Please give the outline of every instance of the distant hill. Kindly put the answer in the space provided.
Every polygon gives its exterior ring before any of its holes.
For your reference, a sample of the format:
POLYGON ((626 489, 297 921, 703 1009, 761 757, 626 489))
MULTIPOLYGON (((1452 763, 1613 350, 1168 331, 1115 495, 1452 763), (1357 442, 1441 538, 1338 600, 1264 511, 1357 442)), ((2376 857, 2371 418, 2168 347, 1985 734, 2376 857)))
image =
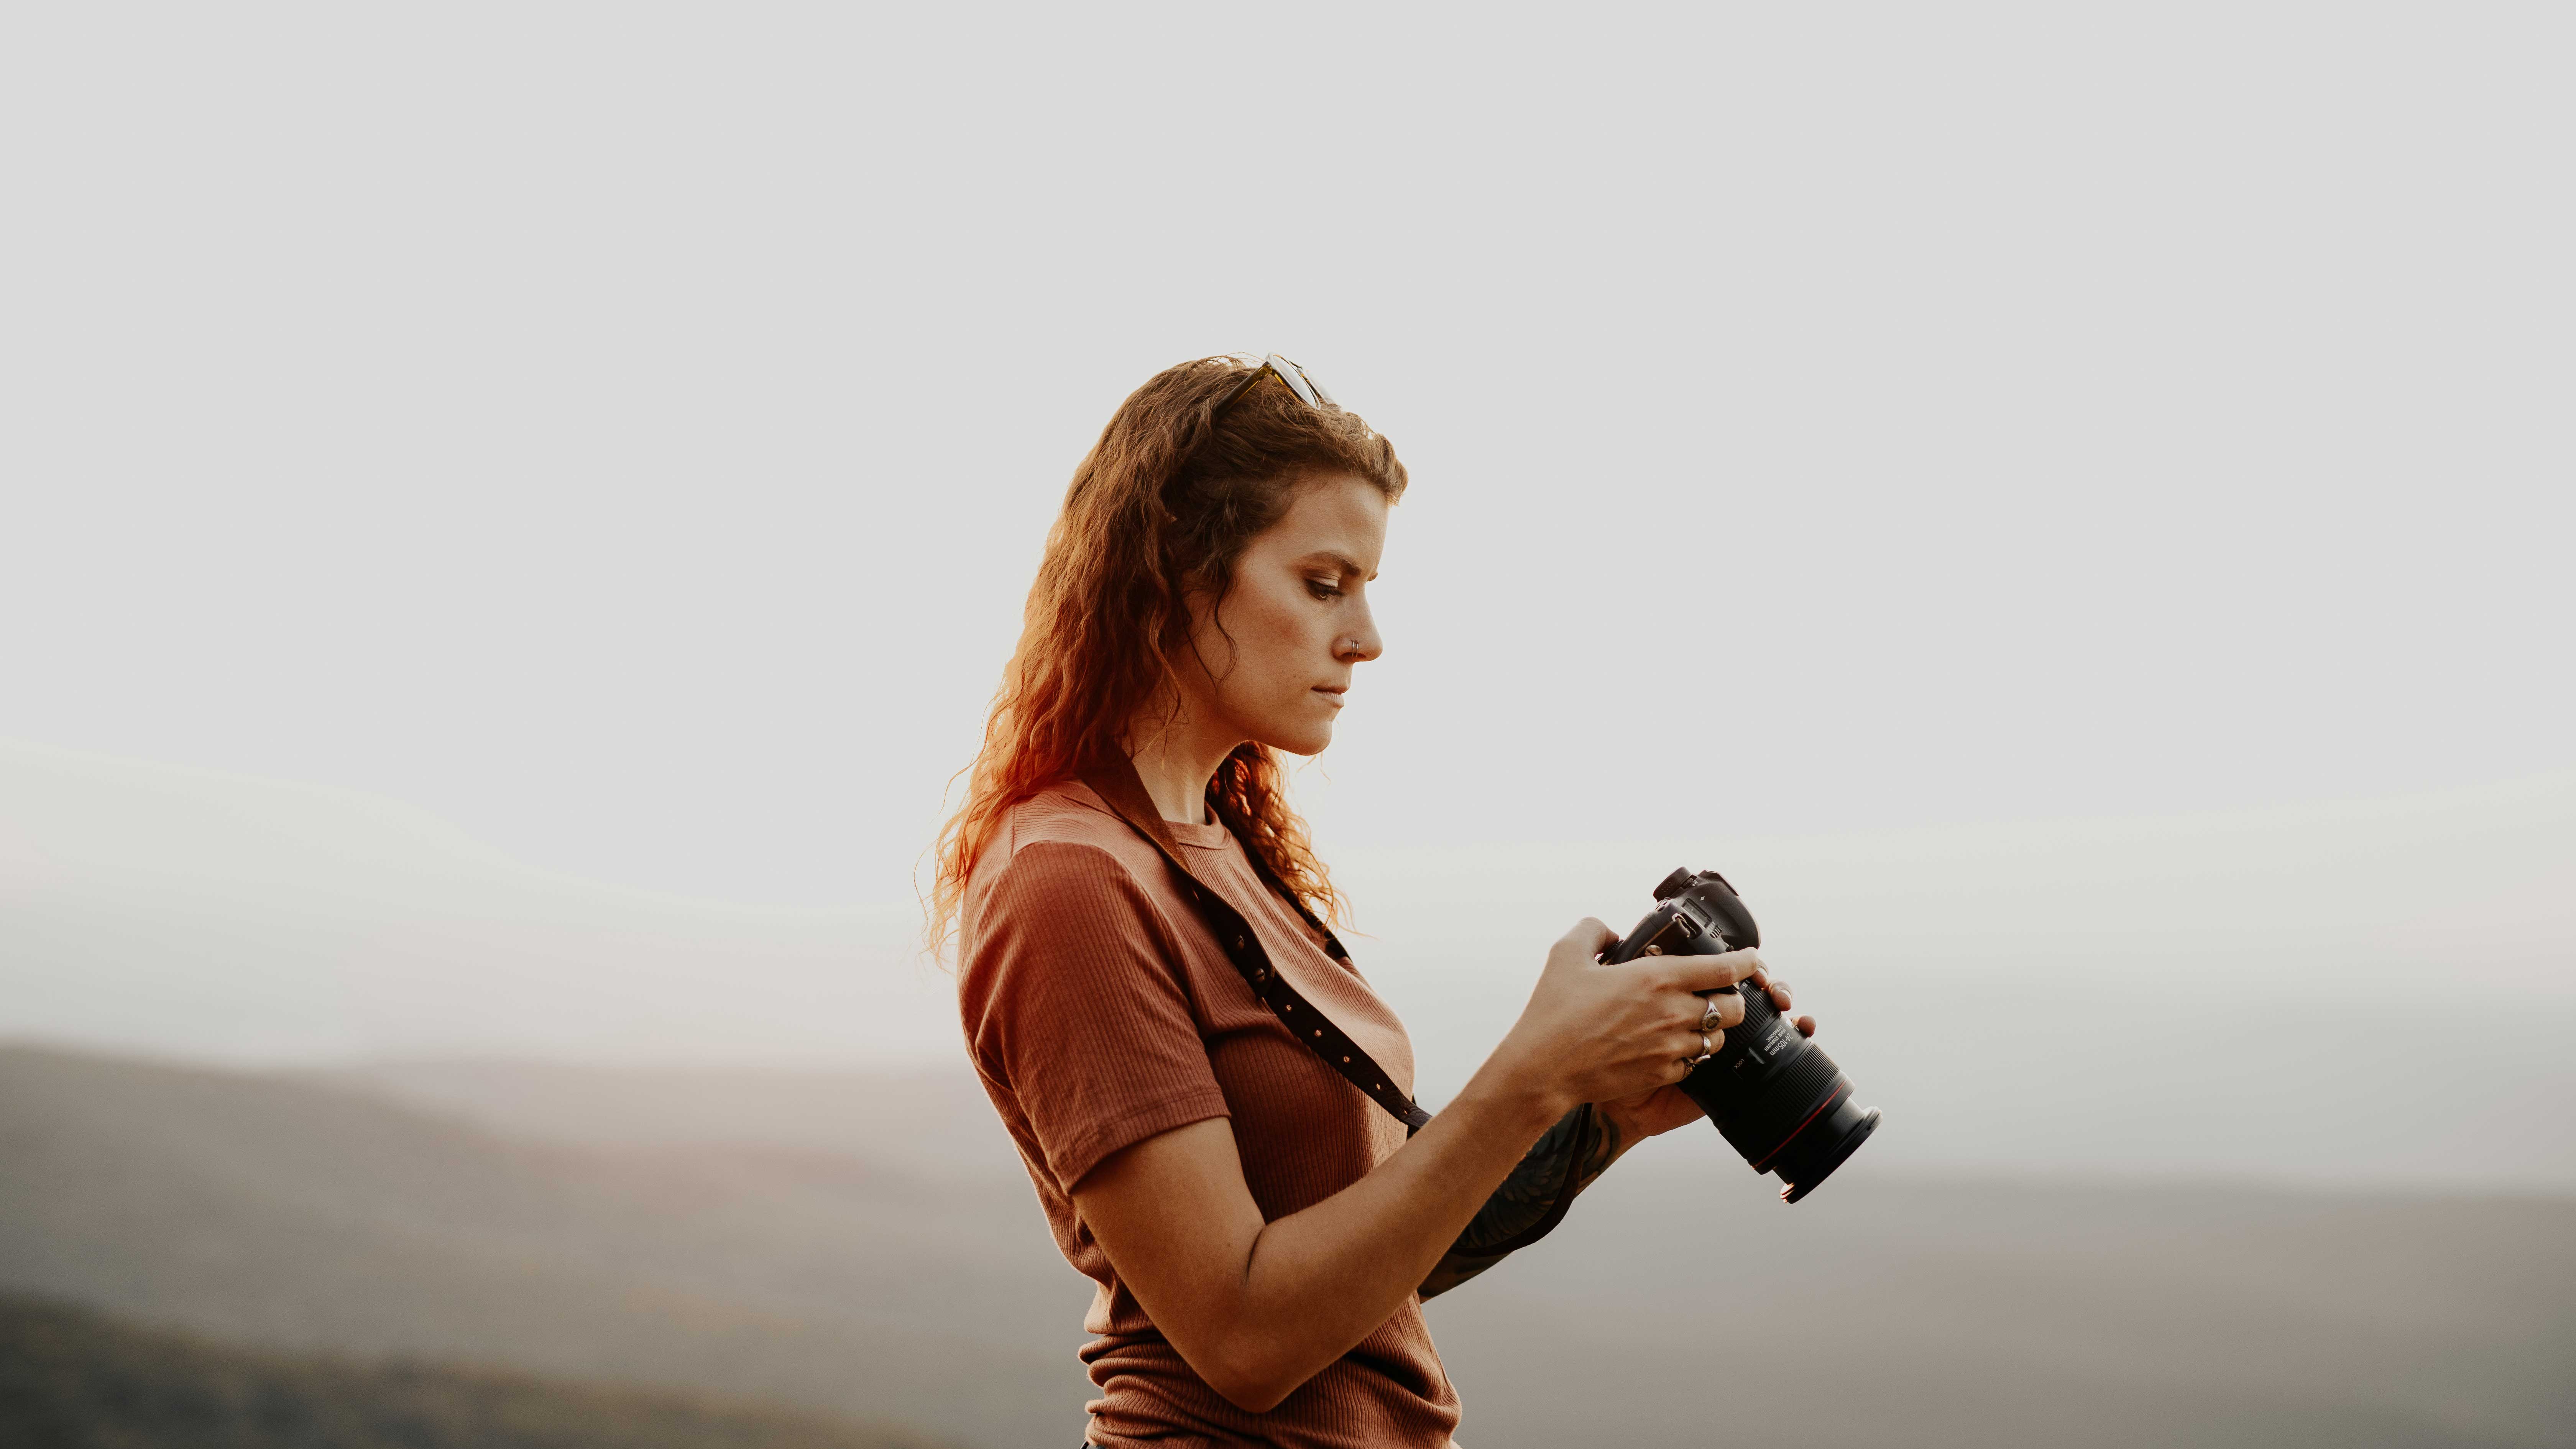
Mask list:
POLYGON ((1079 1439, 1089 1387, 1074 1356, 1089 1286, 1056 1255, 1023 1177, 959 1192, 851 1157, 760 1145, 609 1151, 509 1138, 359 1093, 274 1078, 32 1048, 0 1048, 0 1282, 268 1347, 505 1363, 543 1373, 681 1385, 913 1425, 998 1449, 1079 1439))
POLYGON ((624 1067, 500 1058, 397 1059, 295 1074, 317 1085, 364 1090, 439 1116, 466 1121, 509 1135, 614 1149, 692 1147, 726 1143, 857 1157, 919 1177, 993 1174, 1018 1183, 1025 1177, 1016 1151, 961 1050, 950 1064, 886 1070, 624 1067))
POLYGON ((929 1438, 704 1397, 415 1363, 369 1363, 251 1351, 186 1334, 143 1328, 66 1305, 0 1293, 0 1440, 16 1449, 579 1449, 933 1449, 929 1438))
MULTIPOLYGON (((1073 1358, 1089 1289, 1054 1255, 1024 1180, 957 1083, 884 1077, 422 1063, 331 1079, 212 1071, 30 1048, 0 1048, 0 1282, 276 1347, 498 1363, 555 1375, 675 1384, 905 1424, 993 1449, 1075 1442, 1088 1389, 1073 1358)), ((1793 1208, 1696 1128, 1650 1144, 1622 1163, 1543 1245, 1429 1306, 1432 1329, 1467 1406, 1461 1440, 1477 1449, 1555 1449, 1563 1444, 2004 1447, 2568 1445, 2576 1427, 2576 1198, 2297 1190, 2249 1181, 1938 1177, 1896 1170, 1864 1152, 1813 1198, 1793 1208)))
POLYGON ((2563 1449, 2576 1438, 2576 1199, 2367 1194, 2288 1190, 2254 1182, 1923 1177, 1854 1160, 1795 1207, 1694 1131, 1645 1173, 1588 1194, 1540 1249, 1429 1305, 1430 1326, 1470 1412, 1459 1437, 1479 1449, 1582 1443, 1604 1402, 1616 1403, 1621 1443, 2085 1449, 2500 1446, 2563 1449))

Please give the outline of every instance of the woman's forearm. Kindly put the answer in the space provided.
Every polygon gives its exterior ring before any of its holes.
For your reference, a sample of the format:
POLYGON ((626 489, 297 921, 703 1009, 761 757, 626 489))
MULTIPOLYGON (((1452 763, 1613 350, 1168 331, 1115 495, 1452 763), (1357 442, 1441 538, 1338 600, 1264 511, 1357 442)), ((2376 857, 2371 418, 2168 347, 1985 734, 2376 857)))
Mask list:
POLYGON ((1417 1291, 1427 1300, 1474 1278, 1514 1252, 1525 1235, 1539 1230, 1603 1173, 1640 1135, 1607 1109, 1596 1107, 1567 1114, 1537 1139, 1434 1266, 1417 1291))
POLYGON ((1516 1083, 1490 1064, 1460 1097, 1365 1178, 1322 1202, 1263 1226, 1247 1259, 1241 1304, 1221 1354, 1235 1401, 1256 1410, 1274 1404, 1379 1327, 1409 1299, 1498 1186, 1520 1163, 1533 1141, 1564 1113, 1563 1105, 1516 1083))

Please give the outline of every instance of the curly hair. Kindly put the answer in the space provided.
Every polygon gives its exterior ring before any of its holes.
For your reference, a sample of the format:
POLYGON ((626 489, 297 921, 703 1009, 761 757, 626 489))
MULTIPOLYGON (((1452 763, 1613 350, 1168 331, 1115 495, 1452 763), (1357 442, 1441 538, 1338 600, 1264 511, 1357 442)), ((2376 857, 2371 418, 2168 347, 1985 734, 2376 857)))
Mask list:
MULTIPOLYGON (((1305 479, 1356 474, 1396 502, 1408 481, 1390 443, 1349 411, 1308 406, 1275 378, 1263 378, 1218 417, 1215 411, 1259 363, 1211 356, 1157 373, 1122 403, 1074 474, 1026 603, 1022 635, 992 701, 979 754, 967 769, 966 799, 939 832, 926 938, 936 954, 955 931, 968 879, 1008 809, 1048 786, 1122 757, 1130 724, 1165 694, 1175 657, 1190 644, 1189 596, 1223 599, 1244 545, 1280 519, 1305 479)), ((1322 920, 1344 914, 1302 820, 1287 803, 1284 767, 1271 747, 1247 741, 1225 758, 1207 787, 1208 805, 1295 899, 1322 920)))

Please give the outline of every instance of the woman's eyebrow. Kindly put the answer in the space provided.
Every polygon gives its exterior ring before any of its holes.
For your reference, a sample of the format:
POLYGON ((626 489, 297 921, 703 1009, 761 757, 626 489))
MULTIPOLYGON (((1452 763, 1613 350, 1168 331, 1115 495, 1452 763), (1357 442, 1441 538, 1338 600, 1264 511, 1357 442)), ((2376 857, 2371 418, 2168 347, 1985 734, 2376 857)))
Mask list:
POLYGON ((1340 571, 1346 574, 1366 576, 1366 570, 1353 558, 1336 550, 1325 549, 1309 554, 1302 562, 1308 564, 1319 562, 1328 562, 1338 567, 1340 571))

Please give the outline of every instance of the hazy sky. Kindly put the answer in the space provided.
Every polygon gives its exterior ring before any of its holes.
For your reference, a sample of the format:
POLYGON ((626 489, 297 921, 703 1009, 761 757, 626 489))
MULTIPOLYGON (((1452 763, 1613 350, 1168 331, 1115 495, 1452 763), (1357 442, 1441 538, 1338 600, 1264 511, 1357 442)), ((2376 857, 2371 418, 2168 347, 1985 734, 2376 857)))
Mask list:
MULTIPOLYGON (((1824 1021, 1823 1039, 1890 1123, 1871 1145, 1872 1162, 2018 1170, 2212 1171, 2408 1183, 2411 1187, 2576 1186, 2576 1055, 2576 769, 2494 787, 2326 806, 1812 834, 1354 848, 1339 853, 1338 876, 1361 900, 1358 960, 1410 1028, 1424 1101, 1445 1103, 1512 1022, 1547 941, 1585 912, 1633 921, 1652 882, 1675 863, 1723 864, 1762 920, 1765 954, 1824 1021)), ((801 908, 690 900, 531 871, 428 813, 375 796, 0 742, 0 1042, 23 1037, 258 1064, 491 1055, 650 1065, 966 1070, 948 980, 921 962, 908 907, 801 908)))
POLYGON ((1285 352, 1393 437, 1414 473, 1379 587, 1388 656, 1362 673, 1338 746, 1305 778, 1327 849, 1833 831, 2277 805, 2487 785, 2576 764, 2576 671, 2569 668, 2576 109, 2562 7, 2245 6, 1488 9, 451 6, 14 7, 0 23, 0 641, 0 737, 361 790, 413 803, 526 861, 602 881, 751 903, 896 903, 975 735, 1045 529, 1073 464, 1122 395, 1161 365, 1214 350, 1285 352))

